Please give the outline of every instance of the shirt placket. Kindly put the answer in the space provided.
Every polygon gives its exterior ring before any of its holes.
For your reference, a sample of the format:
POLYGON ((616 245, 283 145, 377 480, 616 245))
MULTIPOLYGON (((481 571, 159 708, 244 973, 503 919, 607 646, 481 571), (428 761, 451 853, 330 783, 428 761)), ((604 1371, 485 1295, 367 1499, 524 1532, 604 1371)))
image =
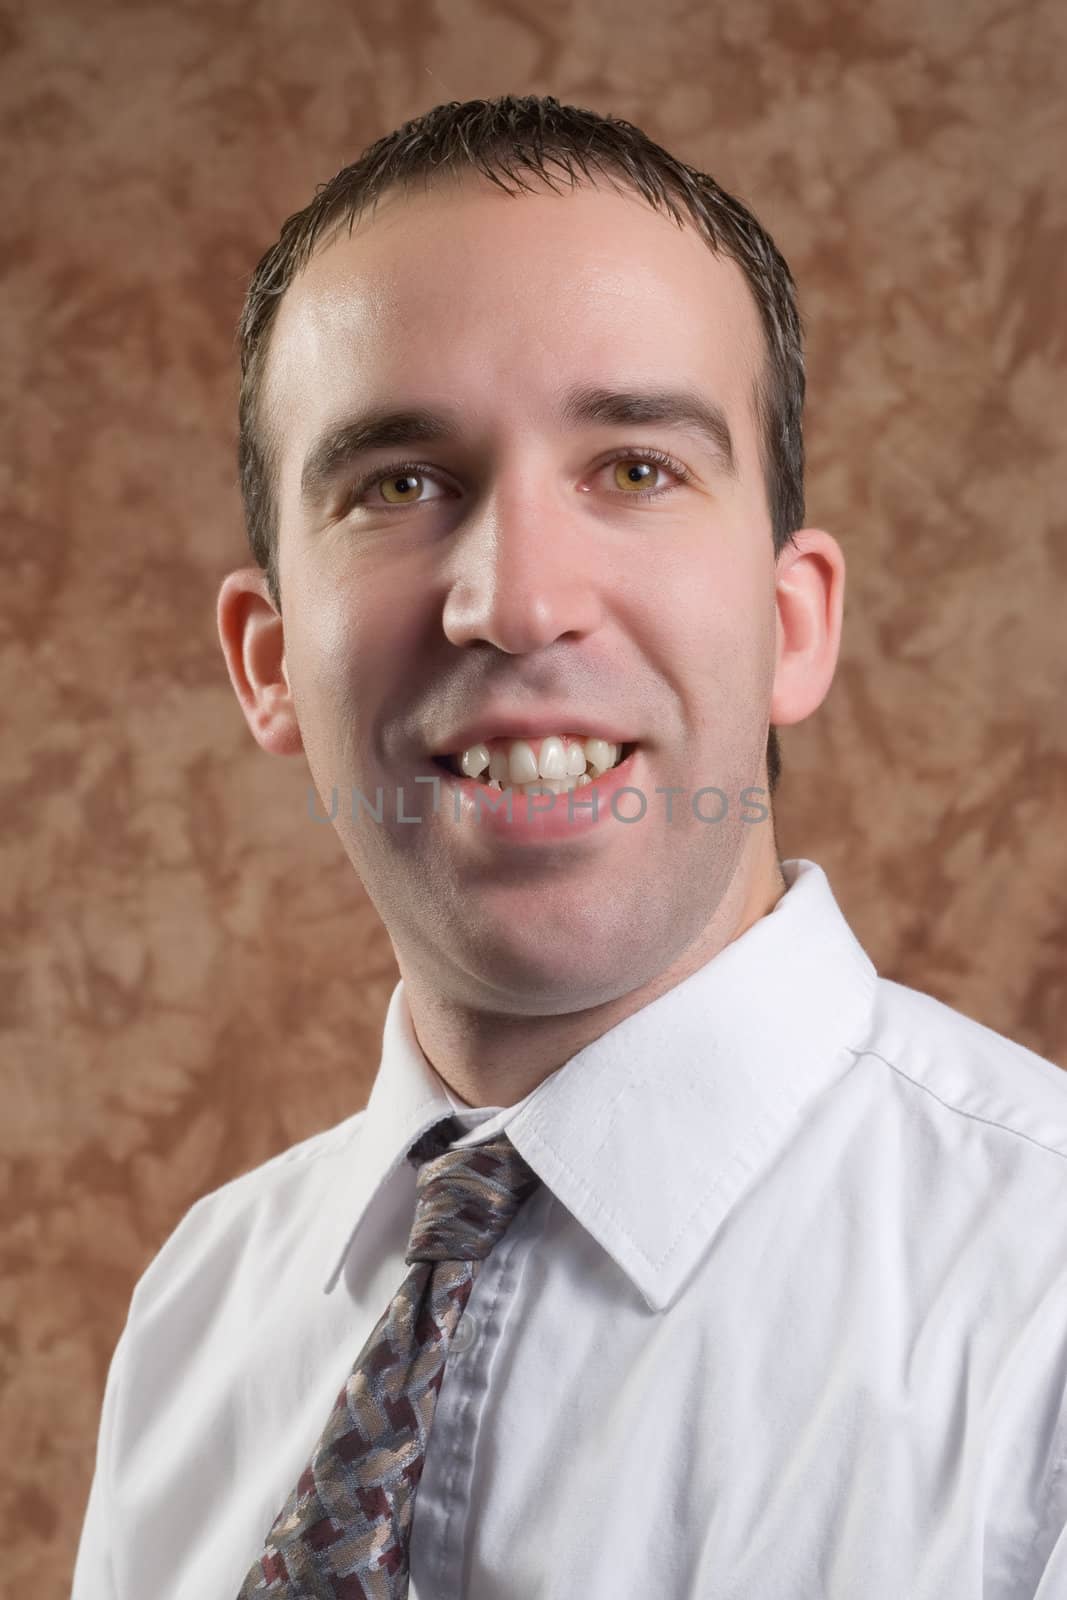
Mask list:
POLYGON ((544 1224, 544 1207, 548 1197, 542 1192, 529 1201, 512 1227, 483 1264, 453 1336, 433 1420, 423 1472, 416 1497, 411 1539, 409 1600, 464 1600, 468 1540, 472 1532, 472 1490, 478 1440, 483 1427, 497 1355, 504 1341, 516 1335, 512 1310, 524 1263, 544 1224))

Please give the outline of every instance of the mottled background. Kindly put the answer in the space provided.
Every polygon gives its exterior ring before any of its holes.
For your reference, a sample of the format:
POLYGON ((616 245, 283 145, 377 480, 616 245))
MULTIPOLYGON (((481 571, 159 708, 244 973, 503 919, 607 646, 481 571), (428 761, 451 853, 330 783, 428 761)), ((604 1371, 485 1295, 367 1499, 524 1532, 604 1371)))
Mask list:
POLYGON ((794 267, 809 332, 809 522, 835 532, 849 561, 843 657, 829 698, 810 723, 782 733, 781 852, 818 859, 875 964, 1067 1066, 1064 607, 1067 574, 1064 115, 1067 9, 1057 0, 805 0, 804 4, 495 0, 134 3, 39 0, 0 9, 2 249, 3 811, 0 1409, 4 1596, 65 1597, 88 1489, 105 1374, 136 1278, 196 1197, 366 1102, 395 970, 390 946, 330 828, 309 822, 304 761, 274 761, 256 747, 231 692, 214 625, 221 576, 247 560, 235 478, 235 323, 248 273, 286 215, 376 137, 438 102, 513 91, 547 93, 632 120, 755 208, 794 267))

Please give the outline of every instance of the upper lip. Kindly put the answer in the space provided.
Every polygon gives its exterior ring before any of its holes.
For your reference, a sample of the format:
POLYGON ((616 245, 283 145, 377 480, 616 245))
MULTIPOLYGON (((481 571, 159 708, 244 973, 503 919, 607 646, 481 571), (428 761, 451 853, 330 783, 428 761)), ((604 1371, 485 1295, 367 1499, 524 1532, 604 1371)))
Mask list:
POLYGON ((562 711, 558 713, 533 715, 520 713, 505 713, 473 719, 449 735, 430 751, 434 757, 458 755, 477 744, 493 738, 510 737, 529 740, 576 732, 587 738, 597 737, 620 745, 633 742, 631 736, 613 725, 575 711, 562 711))

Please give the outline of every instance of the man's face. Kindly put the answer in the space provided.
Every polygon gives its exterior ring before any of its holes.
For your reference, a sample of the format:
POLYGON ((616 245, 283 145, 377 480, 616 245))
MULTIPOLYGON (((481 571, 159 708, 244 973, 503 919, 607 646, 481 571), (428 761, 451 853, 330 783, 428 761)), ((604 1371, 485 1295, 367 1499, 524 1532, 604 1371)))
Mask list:
MULTIPOLYGON (((775 568, 751 396, 763 349, 759 319, 740 269, 637 197, 605 187, 510 197, 477 177, 387 196, 374 214, 324 247, 284 295, 272 337, 263 413, 278 454, 279 556, 286 672, 312 777, 342 841, 391 937, 401 964, 458 1004, 531 1015, 577 1011, 637 990, 695 943, 735 879, 774 857, 772 828, 742 792, 766 783, 764 756, 776 659, 775 568), (478 820, 431 754, 460 748, 449 737, 500 714, 550 711, 559 736, 610 726, 635 748, 616 812, 602 798, 597 823, 551 841, 478 820), (681 424, 560 420, 560 396, 571 389, 690 390, 726 414, 736 464, 731 474, 711 440, 681 424), (340 456, 304 490, 301 481, 323 438, 364 413, 417 408, 453 414, 456 436, 340 456), (352 803, 354 790, 373 806, 383 789, 383 821, 352 803), (666 452, 689 476, 650 460, 648 452, 666 452)), ((528 803, 515 794, 512 816, 524 821, 528 803)))

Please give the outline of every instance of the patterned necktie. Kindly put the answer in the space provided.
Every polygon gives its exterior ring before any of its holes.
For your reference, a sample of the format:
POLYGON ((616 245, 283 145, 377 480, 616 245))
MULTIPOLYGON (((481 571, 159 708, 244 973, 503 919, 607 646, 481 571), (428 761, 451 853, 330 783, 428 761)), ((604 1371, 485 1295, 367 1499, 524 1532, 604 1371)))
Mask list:
POLYGON ((236 1600, 401 1600, 408 1595, 409 1545, 415 1498, 449 1346, 480 1266, 540 1181, 504 1134, 478 1145, 452 1150, 447 1146, 463 1132, 458 1122, 450 1117, 431 1128, 409 1151, 408 1160, 418 1168, 416 1210, 405 1260, 413 1266, 367 1340, 338 1398, 309 1462, 267 1535, 265 1548, 247 1576, 236 1600))

